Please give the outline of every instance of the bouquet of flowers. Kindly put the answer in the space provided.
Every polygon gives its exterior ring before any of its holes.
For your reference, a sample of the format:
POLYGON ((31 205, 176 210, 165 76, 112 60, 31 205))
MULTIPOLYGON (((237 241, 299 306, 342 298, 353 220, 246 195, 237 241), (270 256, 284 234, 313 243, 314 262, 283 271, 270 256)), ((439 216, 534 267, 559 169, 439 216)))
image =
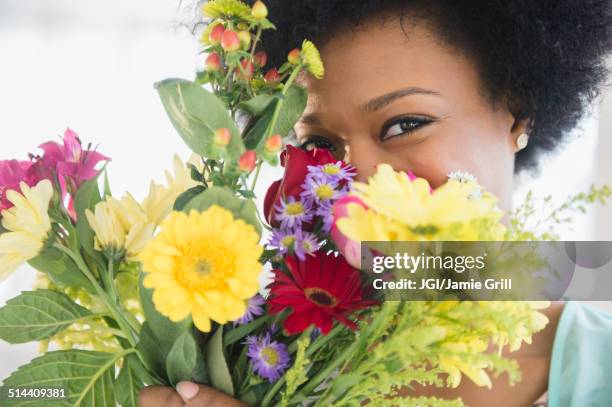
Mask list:
MULTIPOLYGON (((175 157, 173 173, 167 171, 165 184, 151 182, 148 195, 141 201, 129 194, 114 198, 104 171, 110 159, 83 143, 74 131, 67 129, 61 143, 49 141, 26 161, 0 161, 0 277, 5 277, 26 261, 40 273, 35 290, 20 293, 0 309, 0 338, 11 343, 40 341, 42 354, 3 380, 3 390, 14 389, 37 399, 5 398, 7 405, 69 405, 136 406, 139 389, 149 384, 174 385, 185 380, 206 384, 253 405, 362 405, 385 405, 413 384, 457 387, 464 376, 482 386, 491 386, 490 376, 507 372, 511 383, 521 379, 517 363, 500 355, 503 347, 514 351, 546 325, 547 320, 538 310, 543 304, 519 302, 421 301, 414 302, 382 301, 368 286, 368 274, 360 270, 360 241, 546 239, 525 227, 530 213, 517 213, 509 227, 503 226, 495 198, 482 190, 469 174, 453 173, 446 184, 433 190, 427 181, 382 165, 368 183, 354 183, 355 169, 323 150, 305 151, 288 145, 283 151, 283 141, 306 107, 306 91, 294 82, 301 71, 320 78, 325 72, 316 47, 306 39, 281 67, 266 69, 266 55, 259 42, 261 31, 274 27, 261 0, 251 7, 238 0, 211 0, 204 5, 204 14, 211 19, 202 36, 207 68, 192 81, 168 78, 155 86, 176 130, 195 155, 186 163, 175 157), (262 165, 280 163, 286 170, 283 178, 269 186, 262 216, 257 211, 254 192, 262 165), (266 267, 272 280, 265 290, 259 289, 266 267), (486 351, 492 343, 500 352, 486 351), (246 115, 247 126, 237 124, 246 115)), ((565 211, 611 195, 606 187, 579 196, 558 210, 565 211)), ((448 401, 402 395, 402 405, 462 405, 461 400, 448 401)))

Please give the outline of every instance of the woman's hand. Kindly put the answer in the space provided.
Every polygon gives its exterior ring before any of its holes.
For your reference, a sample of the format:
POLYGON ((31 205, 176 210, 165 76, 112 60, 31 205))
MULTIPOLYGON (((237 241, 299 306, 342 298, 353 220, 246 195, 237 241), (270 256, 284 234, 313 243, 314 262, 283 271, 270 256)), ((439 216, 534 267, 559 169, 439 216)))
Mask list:
POLYGON ((209 387, 189 382, 179 382, 176 390, 171 387, 157 386, 152 386, 142 389, 139 395, 139 407, 246 407, 247 405, 219 391, 209 387))

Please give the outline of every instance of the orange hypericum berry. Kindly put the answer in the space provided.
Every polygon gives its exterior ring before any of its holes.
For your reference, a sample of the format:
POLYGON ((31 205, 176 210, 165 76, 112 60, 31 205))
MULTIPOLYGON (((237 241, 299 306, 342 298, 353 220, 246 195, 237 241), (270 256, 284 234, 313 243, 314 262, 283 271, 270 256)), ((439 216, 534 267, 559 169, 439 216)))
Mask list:
POLYGON ((279 83, 281 79, 281 77, 277 69, 275 68, 271 68, 264 76, 264 80, 266 84, 270 85, 274 85, 279 83))
POLYGON ((267 139, 265 143, 265 150, 270 153, 274 153, 279 151, 282 147, 282 137, 278 134, 274 134, 267 139))
POLYGON ((255 53, 253 57, 254 64, 260 67, 264 67, 267 63, 267 56, 266 52, 262 51, 255 53))
POLYGON ((295 48, 288 53, 288 60, 291 64, 295 65, 299 63, 300 61, 300 54, 301 52, 299 48, 295 48))
POLYGON ((230 144, 231 138, 231 134, 228 128, 219 128, 219 129, 215 131, 213 141, 216 146, 221 147, 225 147, 230 144))
POLYGON ((251 15, 257 19, 261 19, 266 18, 268 14, 268 10, 266 6, 262 1, 258 0, 253 4, 251 12, 251 15))
POLYGON ((220 70, 221 66, 221 58, 218 53, 214 52, 211 52, 205 60, 206 68, 209 71, 216 71, 220 70))
POLYGON ((240 67, 235 68, 235 73, 238 77, 240 79, 246 81, 248 81, 252 79, 254 72, 254 66, 252 62, 248 60, 244 59, 240 62, 240 67))
POLYGON ((212 29, 209 34, 209 40, 212 45, 217 45, 221 43, 222 37, 225 30, 224 26, 221 24, 216 24, 212 29))
POLYGON ((248 31, 244 30, 238 32, 238 36, 242 47, 245 50, 249 48, 251 41, 251 35, 248 31))
POLYGON ((229 29, 224 31, 222 36, 221 43, 222 48, 228 52, 238 51, 236 50, 240 49, 241 43, 237 33, 229 29))
POLYGON ((256 155, 255 151, 251 150, 246 150, 241 156, 238 161, 238 166, 239 170, 244 172, 248 172, 252 171, 255 167, 256 163, 256 155))

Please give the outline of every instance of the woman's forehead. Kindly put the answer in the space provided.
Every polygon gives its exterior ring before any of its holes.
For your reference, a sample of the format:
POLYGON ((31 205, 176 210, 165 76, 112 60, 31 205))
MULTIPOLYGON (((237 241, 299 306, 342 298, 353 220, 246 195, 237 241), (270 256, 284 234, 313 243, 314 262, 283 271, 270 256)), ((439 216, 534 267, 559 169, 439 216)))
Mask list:
POLYGON ((307 76, 300 77, 300 82, 307 87, 309 95, 308 111, 327 110, 340 107, 359 110, 370 101, 382 95, 408 88, 415 88, 443 95, 450 99, 464 99, 467 95, 476 97, 479 79, 474 63, 461 52, 442 43, 432 32, 422 25, 415 25, 408 30, 400 24, 399 19, 394 23, 390 20, 381 24, 370 23, 354 31, 340 32, 328 40, 321 48, 321 54, 325 67, 325 76, 320 80, 307 76))

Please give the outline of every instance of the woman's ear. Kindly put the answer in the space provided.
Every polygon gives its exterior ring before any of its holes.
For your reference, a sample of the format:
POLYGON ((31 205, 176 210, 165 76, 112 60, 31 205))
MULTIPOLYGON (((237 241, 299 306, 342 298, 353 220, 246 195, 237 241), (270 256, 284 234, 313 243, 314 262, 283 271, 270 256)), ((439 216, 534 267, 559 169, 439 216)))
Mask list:
POLYGON ((532 120, 524 115, 522 106, 521 105, 516 98, 509 97, 507 100, 507 107, 513 118, 509 132, 510 138, 510 142, 515 151, 517 152, 525 148, 527 142, 530 135, 532 120))
POLYGON ((517 120, 513 126, 511 130, 512 147, 515 152, 516 153, 526 148, 528 144, 530 135, 530 129, 528 120, 517 120))

